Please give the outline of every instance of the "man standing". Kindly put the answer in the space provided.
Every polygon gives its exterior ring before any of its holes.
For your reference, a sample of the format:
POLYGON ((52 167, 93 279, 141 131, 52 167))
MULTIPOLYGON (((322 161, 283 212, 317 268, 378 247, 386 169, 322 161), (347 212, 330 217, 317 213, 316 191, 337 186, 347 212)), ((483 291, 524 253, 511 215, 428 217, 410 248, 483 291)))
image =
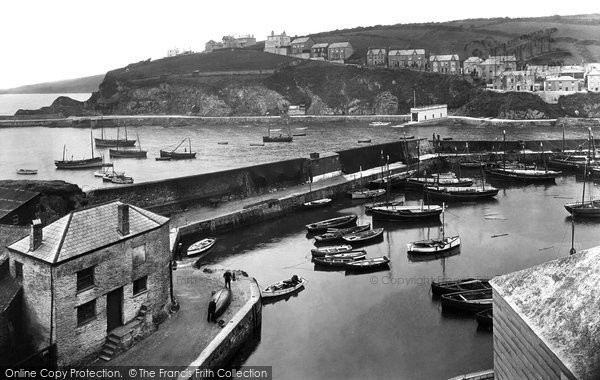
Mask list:
POLYGON ((215 322, 215 316, 216 306, 216 302, 213 300, 215 299, 211 299, 208 306, 208 312, 207 321, 210 322, 215 322))
POLYGON ((225 287, 231 289, 231 285, 230 284, 232 276, 231 272, 228 269, 224 274, 223 276, 225 280, 225 287))

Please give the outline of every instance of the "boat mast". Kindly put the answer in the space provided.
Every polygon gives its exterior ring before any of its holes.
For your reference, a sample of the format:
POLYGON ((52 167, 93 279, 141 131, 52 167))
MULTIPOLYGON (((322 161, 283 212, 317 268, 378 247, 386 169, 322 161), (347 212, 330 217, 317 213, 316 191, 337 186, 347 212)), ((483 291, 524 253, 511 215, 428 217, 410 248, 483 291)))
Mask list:
POLYGON ((66 143, 63 147, 63 161, 65 161, 66 143))
POLYGON ((507 131, 503 130, 503 170, 506 170, 506 161, 505 163, 506 157, 506 132, 507 131))
POLYGON ((90 129, 91 147, 91 157, 93 160, 94 156, 94 152, 93 145, 94 147, 93 135, 93 131, 94 130, 90 129))
POLYGON ((188 137, 189 147, 189 153, 193 152, 192 151, 191 146, 191 138, 188 137))
POLYGON ((572 255, 576 253, 576 251, 574 247, 574 240, 575 226, 574 222, 575 214, 576 213, 572 212, 571 217, 571 225, 572 229, 571 234, 571 248, 569 252, 570 255, 572 255))
POLYGON ((565 149, 565 127, 563 122, 562 125, 562 151, 564 155, 565 149))
POLYGON ((136 135, 139 147, 139 151, 141 151, 141 142, 139 138, 139 133, 136 132, 136 135))
POLYGON ((444 241, 445 237, 445 233, 444 229, 445 223, 445 202, 443 202, 442 207, 442 224, 441 228, 442 236, 442 241, 444 241))
POLYGON ((117 139, 116 144, 117 150, 119 150, 119 133, 120 131, 118 127, 117 129, 117 137, 116 141, 117 139))

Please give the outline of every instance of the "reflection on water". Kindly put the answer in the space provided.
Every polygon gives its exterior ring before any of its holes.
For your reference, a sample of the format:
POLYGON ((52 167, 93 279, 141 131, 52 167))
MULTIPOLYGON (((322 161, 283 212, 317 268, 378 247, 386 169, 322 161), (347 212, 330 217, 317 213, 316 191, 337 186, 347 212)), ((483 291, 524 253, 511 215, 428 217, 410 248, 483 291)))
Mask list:
MULTIPOLYGON (((460 234, 462 243, 460 254, 430 261, 412 262, 406 252, 406 243, 438 234, 441 222, 412 225, 377 222, 376 226, 385 228, 383 242, 365 247, 369 257, 386 256, 392 261, 386 271, 348 276, 344 270, 320 270, 311 261, 310 249, 315 245, 306 236, 306 224, 353 211, 359 215, 358 224, 372 223, 371 217, 364 214, 364 207, 341 198, 330 208, 303 211, 280 219, 259 224, 219 236, 218 244, 205 260, 205 264, 245 270, 263 286, 297 274, 309 280, 303 291, 285 300, 265 305, 260 343, 239 361, 245 365, 272 365, 277 378, 389 379, 440 379, 463 373, 493 367, 492 334, 478 329, 474 317, 443 316, 438 299, 433 301, 430 291, 431 281, 467 277, 491 277, 533 266, 569 254, 571 243, 571 223, 563 206, 566 198, 579 196, 582 187, 572 176, 558 178, 555 185, 508 186, 499 193, 494 203, 450 204, 445 216, 447 233, 460 234)), ((599 245, 598 230, 600 222, 576 222, 576 250, 599 245)), ((419 194, 407 194, 410 203, 417 203, 419 194)))

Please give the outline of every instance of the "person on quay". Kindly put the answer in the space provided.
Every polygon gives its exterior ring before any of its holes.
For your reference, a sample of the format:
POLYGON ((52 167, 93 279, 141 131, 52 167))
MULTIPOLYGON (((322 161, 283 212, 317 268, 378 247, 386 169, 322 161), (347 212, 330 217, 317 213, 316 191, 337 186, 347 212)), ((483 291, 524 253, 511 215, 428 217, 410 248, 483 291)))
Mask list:
POLYGON ((225 287, 231 289, 231 283, 232 275, 230 271, 228 269, 224 274, 223 276, 225 280, 225 287))

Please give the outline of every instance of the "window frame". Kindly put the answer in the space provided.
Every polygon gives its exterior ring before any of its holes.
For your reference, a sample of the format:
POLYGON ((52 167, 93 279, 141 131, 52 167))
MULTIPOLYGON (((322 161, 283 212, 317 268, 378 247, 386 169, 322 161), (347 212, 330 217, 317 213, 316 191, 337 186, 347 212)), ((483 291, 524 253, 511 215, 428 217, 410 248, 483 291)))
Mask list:
POLYGON ((132 286, 132 292, 133 296, 137 296, 144 293, 148 290, 148 275, 145 275, 133 281, 132 286), (139 288, 139 285, 135 285, 140 283, 139 282, 141 281, 143 281, 143 288, 139 288), (137 292, 136 291, 136 287, 138 287, 137 292))
POLYGON ((21 262, 13 259, 14 263, 15 279, 20 280, 24 279, 23 278, 23 272, 24 264, 21 262))
POLYGON ((87 302, 76 307, 77 321, 77 327, 83 326, 92 321, 96 319, 97 315, 96 303, 96 299, 87 302), (89 307, 90 305, 92 309, 92 315, 86 316, 83 313, 84 307, 89 307))
POLYGON ((92 266, 81 270, 77 272, 76 289, 77 293, 79 293, 90 289, 95 287, 95 266, 92 266), (80 274, 85 271, 91 271, 91 273, 85 276, 85 277, 80 274), (91 277, 91 281, 87 283, 83 284, 83 280, 86 279, 90 279, 91 277))

